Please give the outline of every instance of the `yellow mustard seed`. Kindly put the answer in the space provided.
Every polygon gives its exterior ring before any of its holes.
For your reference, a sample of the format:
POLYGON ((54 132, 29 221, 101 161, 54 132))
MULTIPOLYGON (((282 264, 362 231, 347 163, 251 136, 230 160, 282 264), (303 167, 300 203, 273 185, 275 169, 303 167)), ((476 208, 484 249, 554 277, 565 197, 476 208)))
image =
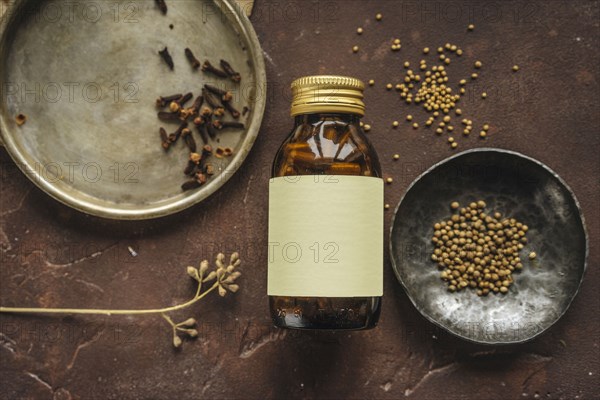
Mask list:
POLYGON ((397 121, 393 121, 392 125, 395 129, 396 128, 399 126, 399 122, 397 121))
POLYGON ((423 49, 423 53, 425 54, 428 54, 430 50, 428 47, 426 47, 423 49))
POLYGON ((355 45, 356 46, 353 46, 352 50, 355 54, 356 53, 359 51, 359 47, 355 45))
POLYGON ((461 49, 457 49, 456 52, 457 55, 460 56, 463 54, 463 50, 461 49))
POLYGON ((418 129, 419 125, 416 121, 414 124, 413 122, 413 129, 418 129))
POLYGON ((486 99, 487 97, 487 93, 485 92, 484 91, 481 95, 482 99, 486 99))
POLYGON ((412 121, 413 118, 412 115, 407 115, 406 118, 407 121, 412 121))
POLYGON ((360 27, 358 28, 357 29, 357 34, 361 35, 363 33, 363 29, 364 28, 360 27))
POLYGON ((452 144, 451 142, 451 147, 452 149, 456 149, 458 147, 458 143, 457 142, 453 142, 452 144))
POLYGON ((372 79, 371 80, 370 79, 368 83, 370 86, 374 86, 375 82, 376 81, 372 79))
POLYGON ((384 207, 384 209, 388 210, 390 207, 390 205, 389 204, 385 204, 384 207))
POLYGON ((388 83, 387 85, 386 83, 386 88, 387 90, 391 90, 393 87, 394 86, 390 83, 388 83))
POLYGON ((377 21, 381 21, 383 17, 381 13, 377 13, 379 14, 376 14, 375 18, 377 21))
POLYGON ((484 124, 483 126, 483 130, 486 131, 488 131, 490 127, 489 126, 488 124, 484 124))
POLYGON ((482 63, 480 61, 476 61, 474 65, 476 69, 477 68, 481 68, 482 67, 482 63))
POLYGON ((473 31, 475 29, 475 25, 473 24, 469 24, 467 28, 469 31, 473 31))
POLYGON ((371 125, 367 124, 365 124, 363 128, 365 132, 367 132, 371 130, 371 125))
POLYGON ((400 159, 400 155, 398 154, 394 154, 393 158, 394 160, 398 160, 400 159))
POLYGON ((519 67, 518 65, 514 65, 512 68, 513 71, 515 72, 519 71, 519 67))
POLYGON ((474 80, 478 78, 478 74, 477 73, 473 73, 471 76, 471 80, 472 79, 474 80))
POLYGON ((481 138, 485 138, 487 135, 488 134, 484 131, 482 131, 481 130, 480 135, 481 138))
POLYGON ((389 184, 393 183, 393 179, 392 177, 388 177, 386 180, 386 183, 389 184))

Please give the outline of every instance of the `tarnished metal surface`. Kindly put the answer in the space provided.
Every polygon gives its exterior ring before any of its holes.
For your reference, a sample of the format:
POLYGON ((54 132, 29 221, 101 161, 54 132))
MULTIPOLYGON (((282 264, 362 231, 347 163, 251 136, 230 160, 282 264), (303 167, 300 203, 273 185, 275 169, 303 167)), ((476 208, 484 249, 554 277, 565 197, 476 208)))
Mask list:
POLYGON ((512 152, 489 149, 478 149, 463 153, 437 164, 417 179, 409 188, 395 212, 390 237, 391 258, 394 271, 417 309, 428 319, 458 336, 478 343, 491 344, 517 343, 529 340, 545 331, 564 314, 578 290, 584 273, 588 247, 584 224, 579 211, 579 205, 569 189, 555 173, 539 162, 512 152), (515 282, 506 295, 498 294, 479 298, 472 289, 453 294, 448 292, 446 284, 441 281, 438 266, 429 259, 434 247, 431 241, 434 223, 450 218, 449 206, 454 200, 464 205, 481 200, 485 200, 487 213, 500 212, 504 218, 514 218, 530 227, 527 236, 528 242, 520 254, 525 266, 522 271, 513 274, 515 282), (532 250, 539 254, 534 262, 527 259, 532 250))
POLYGON ((239 170, 223 188, 200 204, 176 215, 152 221, 109 221, 85 216, 57 202, 35 187, 16 167, 5 151, 0 149, 0 304, 10 306, 60 306, 136 308, 173 305, 194 295, 184 268, 219 251, 240 250, 243 261, 239 292, 231 298, 208 297, 180 317, 196 316, 200 323, 198 340, 185 342, 181 352, 171 349, 169 326, 160 318, 83 317, 64 318, 0 315, 0 398, 111 399, 414 399, 423 400, 456 399, 496 400, 517 399, 595 399, 600 391, 600 295, 600 166, 598 162, 600 114, 598 3, 585 1, 545 2, 368 1, 348 0, 311 2, 257 1, 251 19, 265 53, 269 89, 264 123, 255 146, 239 170), (307 74, 346 74, 377 82, 366 90, 367 120, 373 127, 369 135, 380 157, 384 173, 395 181, 385 189, 387 233, 394 209, 410 184, 431 166, 453 154, 446 142, 427 129, 413 130, 407 122, 394 130, 390 124, 410 113, 422 124, 426 114, 399 101, 397 92, 384 90, 385 83, 400 80, 403 60, 419 61, 422 47, 436 47, 448 42, 460 44, 468 54, 464 61, 451 64, 454 80, 465 75, 477 57, 485 64, 477 84, 489 92, 485 103, 471 96, 461 104, 465 117, 492 124, 488 140, 458 138, 461 150, 486 146, 514 150, 543 162, 563 178, 579 200, 589 234, 590 251, 584 281, 568 311, 556 324, 534 340, 520 345, 484 346, 459 339, 426 320, 414 307, 395 277, 388 255, 385 260, 383 309, 379 325, 375 330, 342 334, 276 331, 269 321, 266 291, 268 182, 273 156, 291 128, 289 82, 307 74), (402 51, 394 53, 388 49, 394 37, 402 38, 402 51), (517 62, 522 69, 514 76, 509 68, 517 62), (381 11, 384 20, 377 24, 373 15, 381 11), (465 32, 470 21, 477 27, 472 33, 465 32), (361 37, 354 32, 359 25, 366 29, 361 37), (360 45, 360 53, 352 54, 351 46, 360 45), (128 250, 130 245, 139 254, 134 258, 128 250))
POLYGON ((0 73, 4 83, 0 119, 0 128, 5 146, 17 164, 34 183, 61 202, 88 213, 113 219, 147 219, 166 215, 182 210, 203 200, 224 185, 243 162, 257 137, 264 110, 265 72, 260 46, 250 23, 240 12, 241 8, 228 1, 191 1, 172 3, 166 16, 162 15, 151 1, 107 2, 17 1, 0 27, 2 63, 0 73), (190 47, 201 60, 210 59, 216 66, 221 58, 230 62, 243 76, 242 84, 236 85, 230 81, 227 85, 235 94, 234 105, 241 111, 243 106, 249 106, 245 131, 224 131, 212 145, 233 147, 236 155, 230 159, 212 160, 218 172, 200 189, 183 193, 180 186, 187 179, 183 174, 189 152, 181 142, 166 154, 161 148, 157 129, 162 125, 172 132, 178 127, 157 120, 154 104, 156 97, 191 91, 198 96, 204 83, 221 84, 222 80, 191 69, 184 55, 185 47, 190 47), (167 45, 176 63, 175 72, 170 71, 157 54, 167 45), (19 128, 13 119, 21 112, 27 116, 27 123, 19 128))

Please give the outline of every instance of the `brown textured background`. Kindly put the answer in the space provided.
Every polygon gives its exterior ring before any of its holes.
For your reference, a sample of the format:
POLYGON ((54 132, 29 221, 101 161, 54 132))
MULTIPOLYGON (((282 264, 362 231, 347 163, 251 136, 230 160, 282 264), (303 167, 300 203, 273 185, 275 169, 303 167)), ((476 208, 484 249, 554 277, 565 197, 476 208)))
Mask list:
MULTIPOLYGON (((600 397, 600 299, 597 288, 600 284, 599 121, 599 3, 590 1, 506 2, 445 2, 355 1, 279 2, 257 1, 252 19, 264 50, 270 87, 267 110, 260 136, 245 165, 223 189, 205 202, 177 216, 151 222, 121 223, 90 218, 51 200, 18 171, 4 150, 0 150, 2 167, 0 209, 0 301, 3 306, 156 307, 182 302, 194 293, 181 268, 221 251, 240 250, 244 262, 241 292, 224 300, 213 296, 179 316, 195 316, 201 321, 200 337, 176 351, 171 347, 168 327, 160 318, 0 316, 0 399, 38 399, 313 398, 521 399, 526 398, 594 399, 600 397), (285 332, 272 328, 268 318, 266 290, 267 185, 270 162, 290 126, 288 85, 293 78, 307 74, 326 73, 347 74, 378 81, 366 94, 371 138, 380 155, 385 173, 396 179, 386 190, 386 202, 395 205, 410 182, 430 165, 452 154, 446 143, 425 129, 414 131, 404 123, 395 131, 390 124, 410 112, 424 122, 424 114, 401 103, 395 94, 384 91, 383 85, 401 78, 401 60, 419 61, 422 47, 436 48, 449 41, 465 48, 464 62, 452 66, 452 71, 464 71, 478 57, 484 64, 477 93, 484 87, 489 96, 484 103, 471 93, 461 107, 476 123, 491 122, 490 138, 484 142, 474 137, 460 141, 460 149, 490 146, 515 150, 545 162, 569 183, 582 205, 590 238, 588 268, 581 291, 564 317, 540 338, 520 346, 486 347, 465 343, 433 327, 414 309, 396 281, 386 254, 384 306, 379 328, 366 332, 336 333, 285 332), (389 52, 389 42, 396 37, 403 39, 401 53, 389 52), (467 23, 476 23, 476 32, 466 34, 467 23), (376 12, 385 14, 381 24, 373 21, 376 12), (515 62, 522 67, 517 75, 509 71, 515 62), (354 34, 357 26, 366 28, 362 37, 354 34), (362 48, 358 55, 349 50, 355 43, 362 48), (132 258, 127 247, 132 246, 140 255, 132 258), (403 157, 396 163, 390 159, 395 152, 403 157)), ((392 213, 386 212, 386 233, 392 213)))

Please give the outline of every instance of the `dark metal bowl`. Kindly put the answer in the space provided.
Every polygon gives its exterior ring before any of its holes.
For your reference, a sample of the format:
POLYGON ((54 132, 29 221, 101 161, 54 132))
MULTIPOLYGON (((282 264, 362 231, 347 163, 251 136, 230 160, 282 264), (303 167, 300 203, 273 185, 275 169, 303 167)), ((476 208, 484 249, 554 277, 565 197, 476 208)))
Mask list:
POLYGON ((584 221, 576 198, 564 181, 548 167, 536 160, 514 152, 495 149, 475 149, 458 154, 435 165, 414 181, 396 209, 392 223, 390 244, 392 264, 397 277, 415 306, 427 319, 459 337, 478 343, 491 344, 521 343, 532 339, 553 325, 566 311, 579 289, 586 267, 588 244, 584 221), (497 211, 508 217, 513 217, 529 226, 528 238, 529 242, 520 253, 525 265, 522 271, 513 275, 515 281, 506 295, 497 294, 479 297, 470 289, 457 293, 448 293, 446 284, 440 279, 440 272, 430 257, 434 248, 431 239, 435 223, 451 216, 450 203, 457 200, 462 205, 481 199, 487 203, 486 211, 497 211), (538 256, 533 262, 528 259, 529 251, 535 251, 538 256))

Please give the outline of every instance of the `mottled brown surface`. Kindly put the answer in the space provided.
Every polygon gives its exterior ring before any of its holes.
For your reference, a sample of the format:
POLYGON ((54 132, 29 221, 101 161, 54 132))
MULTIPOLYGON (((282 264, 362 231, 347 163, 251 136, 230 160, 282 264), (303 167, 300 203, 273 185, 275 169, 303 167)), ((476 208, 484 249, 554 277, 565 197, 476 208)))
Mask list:
MULTIPOLYGON (((0 209, 0 302, 4 305, 104 307, 152 307, 179 303, 194 293, 182 267, 220 251, 240 250, 244 262, 241 292, 224 300, 213 296, 179 317, 196 316, 202 323, 198 340, 185 342, 182 351, 172 350, 168 327, 160 318, 0 316, 0 399, 41 398, 67 399, 202 398, 400 398, 437 399, 598 398, 600 394, 600 316, 599 175, 599 8, 597 2, 484 3, 434 2, 419 6, 417 2, 324 1, 317 3, 258 2, 252 18, 264 49, 270 85, 268 107, 260 137, 242 170, 219 192, 204 203, 180 215, 152 222, 120 223, 89 218, 49 199, 15 168, 5 151, 0 151, 2 170, 0 209), (395 206, 408 184, 427 167, 452 153, 445 142, 423 128, 413 132, 404 122, 398 130, 391 129, 391 121, 405 116, 408 108, 382 86, 400 78, 402 60, 419 61, 422 46, 436 48, 448 41, 463 46, 468 62, 451 66, 452 71, 464 71, 477 56, 484 64, 478 84, 488 92, 488 100, 467 99, 461 107, 476 123, 491 122, 490 138, 484 142, 474 137, 460 141, 460 149, 489 146, 511 149, 537 158, 559 173, 572 187, 582 206, 590 238, 588 268, 581 291, 562 320, 531 343, 507 347, 485 347, 466 343, 434 328, 414 309, 396 281, 386 256, 384 309, 378 329, 352 333, 302 333, 273 330, 268 319, 266 290, 267 186, 270 162, 290 126, 288 84, 299 75, 321 73, 347 74, 377 81, 377 87, 367 89, 368 121, 374 126, 370 135, 381 157, 385 173, 396 179, 386 190, 386 201, 395 206), (402 38, 402 51, 391 54, 388 44, 393 37, 402 38), (470 20, 478 26, 472 34, 465 31, 470 20), (374 23, 375 12, 383 12, 384 22, 374 23), (517 75, 509 71, 515 62, 522 67, 517 75), (356 26, 365 26, 363 37, 355 35, 356 26), (359 54, 350 53, 353 44, 361 46, 359 54), (128 245, 136 249, 139 257, 129 255, 128 245), (396 163, 391 158, 397 151, 403 158, 396 163)), ((422 112, 410 107, 410 113, 424 120, 422 112)), ((385 213, 387 230, 392 212, 385 213)))

